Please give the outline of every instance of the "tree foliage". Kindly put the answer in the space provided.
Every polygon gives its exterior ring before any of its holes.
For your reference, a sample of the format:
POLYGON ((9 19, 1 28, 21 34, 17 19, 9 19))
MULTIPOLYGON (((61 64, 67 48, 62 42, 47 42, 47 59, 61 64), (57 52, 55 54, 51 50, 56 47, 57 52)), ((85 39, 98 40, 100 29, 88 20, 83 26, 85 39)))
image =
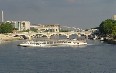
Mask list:
POLYGON ((30 28, 31 31, 36 32, 39 30, 35 28, 30 28))
POLYGON ((26 30, 20 31, 23 32, 29 32, 31 30, 28 29, 26 30))
POLYGON ((116 21, 111 19, 106 19, 108 20, 103 21, 99 26, 100 33, 106 35, 111 35, 115 36, 116 30, 116 21))
POLYGON ((112 36, 114 36, 115 38, 116 34, 116 27, 115 25, 112 29, 112 36))
POLYGON ((3 23, 1 24, 0 25, 0 33, 12 33, 13 29, 13 27, 11 23, 3 23))

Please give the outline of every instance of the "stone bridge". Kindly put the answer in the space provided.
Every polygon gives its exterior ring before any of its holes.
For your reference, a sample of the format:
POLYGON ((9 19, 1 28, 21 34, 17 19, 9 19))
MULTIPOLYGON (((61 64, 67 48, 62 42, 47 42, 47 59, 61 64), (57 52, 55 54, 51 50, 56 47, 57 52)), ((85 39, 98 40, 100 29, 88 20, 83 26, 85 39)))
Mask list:
POLYGON ((80 32, 41 32, 37 33, 33 32, 28 33, 30 32, 22 33, 18 33, 13 35, 23 36, 22 35, 30 39, 33 37, 37 37, 39 35, 40 36, 41 34, 41 38, 43 36, 47 36, 45 37, 49 38, 53 35, 65 35, 68 39, 71 35, 76 34, 78 36, 84 35, 87 36, 91 34, 91 32, 87 31, 84 31, 80 32))
POLYGON ((81 32, 46 32, 36 33, 35 37, 36 36, 39 35, 43 36, 43 35, 47 37, 48 38, 49 38, 53 35, 65 35, 68 39, 71 35, 76 34, 78 36, 84 35, 87 36, 91 34, 91 32, 85 31, 81 32))

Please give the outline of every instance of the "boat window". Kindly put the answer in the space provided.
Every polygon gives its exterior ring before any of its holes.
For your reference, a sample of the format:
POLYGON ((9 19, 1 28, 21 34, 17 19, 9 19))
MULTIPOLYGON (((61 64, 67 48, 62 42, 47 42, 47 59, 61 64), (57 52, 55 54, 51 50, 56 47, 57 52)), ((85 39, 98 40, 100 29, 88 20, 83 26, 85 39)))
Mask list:
POLYGON ((47 43, 43 43, 41 44, 45 44, 47 43))
POLYGON ((39 45, 39 43, 36 43, 36 45, 39 45))

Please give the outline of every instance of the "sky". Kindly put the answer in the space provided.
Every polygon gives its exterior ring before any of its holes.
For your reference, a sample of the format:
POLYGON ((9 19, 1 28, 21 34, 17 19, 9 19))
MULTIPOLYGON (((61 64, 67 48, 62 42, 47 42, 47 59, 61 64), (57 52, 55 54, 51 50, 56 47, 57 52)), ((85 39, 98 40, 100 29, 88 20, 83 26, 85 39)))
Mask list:
POLYGON ((0 0, 0 10, 3 10, 4 12, 4 17, 6 21, 9 20, 23 21, 21 20, 29 21, 33 24, 60 24, 62 26, 67 26, 81 28, 91 28, 99 26, 99 25, 102 21, 111 18, 115 13, 116 15, 116 0, 0 0))

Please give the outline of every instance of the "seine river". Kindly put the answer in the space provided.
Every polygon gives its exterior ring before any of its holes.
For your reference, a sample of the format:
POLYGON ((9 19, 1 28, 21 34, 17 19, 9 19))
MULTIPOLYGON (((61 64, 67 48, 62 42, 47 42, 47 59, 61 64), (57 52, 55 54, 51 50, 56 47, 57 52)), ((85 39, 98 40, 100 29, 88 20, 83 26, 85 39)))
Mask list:
POLYGON ((16 46, 22 41, 15 41, 17 42, 12 42, 5 44, 0 45, 0 73, 116 73, 116 45, 111 45, 102 43, 99 41, 89 41, 90 45, 78 47, 63 47, 45 48, 40 48, 34 47, 36 48, 30 47, 26 47, 16 46))

